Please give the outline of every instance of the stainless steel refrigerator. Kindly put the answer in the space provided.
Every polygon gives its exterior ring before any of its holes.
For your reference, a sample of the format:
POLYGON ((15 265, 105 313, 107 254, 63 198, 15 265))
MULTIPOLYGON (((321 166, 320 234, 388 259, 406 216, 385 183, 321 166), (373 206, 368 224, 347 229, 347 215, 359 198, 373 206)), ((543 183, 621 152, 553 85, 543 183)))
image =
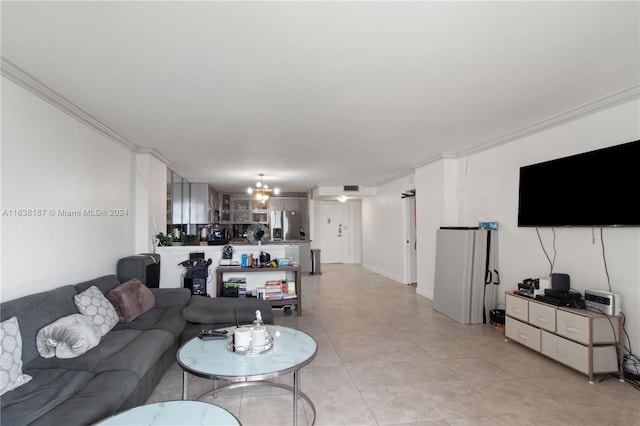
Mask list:
POLYGON ((303 239, 300 231, 303 227, 304 223, 303 213, 294 210, 288 211, 280 210, 270 211, 271 215, 270 221, 272 233, 272 239, 276 240, 280 239, 285 241, 298 240, 303 239), (278 236, 275 235, 275 231, 279 234, 278 236), (280 231, 276 231, 276 230, 280 229, 280 231))
POLYGON ((489 321, 489 311, 495 307, 499 282, 499 276, 497 266, 497 231, 485 230, 474 228, 443 228, 437 230, 437 243, 433 309, 463 324, 475 324, 489 321))

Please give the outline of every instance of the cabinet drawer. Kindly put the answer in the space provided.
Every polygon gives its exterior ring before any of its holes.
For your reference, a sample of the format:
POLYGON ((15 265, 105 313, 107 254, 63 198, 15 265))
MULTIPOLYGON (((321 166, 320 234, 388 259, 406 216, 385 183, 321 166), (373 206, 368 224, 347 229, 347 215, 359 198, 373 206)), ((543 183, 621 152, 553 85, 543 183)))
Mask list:
POLYGON ((553 307, 534 302, 529 302, 529 322, 534 325, 552 332, 556 332, 556 309, 553 307))
POLYGON ((589 344, 590 330, 589 332, 590 323, 590 319, 587 317, 571 313, 566 311, 558 310, 556 315, 557 325, 557 333, 560 335, 582 343, 589 344))
POLYGON ((505 336, 538 352, 540 351, 540 330, 536 328, 509 317, 507 317, 505 327, 505 336))
POLYGON ((542 353, 547 356, 560 362, 585 374, 589 374, 588 361, 589 363, 588 351, 588 347, 562 338, 556 335, 543 331, 541 338, 542 353))
POLYGON ((506 295, 506 315, 508 315, 523 321, 528 321, 528 315, 529 317, 528 309, 529 301, 510 295, 506 295))

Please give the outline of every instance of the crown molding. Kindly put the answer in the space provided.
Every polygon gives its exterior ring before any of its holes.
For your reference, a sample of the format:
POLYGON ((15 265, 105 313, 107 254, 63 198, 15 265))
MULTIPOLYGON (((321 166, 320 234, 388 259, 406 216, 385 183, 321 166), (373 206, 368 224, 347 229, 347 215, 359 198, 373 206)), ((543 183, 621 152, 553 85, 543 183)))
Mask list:
POLYGON ((138 152, 139 148, 137 145, 118 133, 108 127, 86 112, 69 100, 12 62, 4 56, 0 56, 1 60, 1 75, 12 81, 21 87, 30 92, 89 127, 100 134, 108 138, 128 150, 134 152, 138 152))
MULTIPOLYGON (((541 132, 578 119, 615 106, 621 104, 640 98, 640 84, 636 84, 621 90, 602 97, 590 102, 540 121, 513 132, 485 142, 472 148, 458 152, 454 154, 438 154, 428 158, 418 163, 413 164, 411 173, 416 169, 435 162, 446 159, 456 159, 475 154, 522 138, 537 133, 541 132)), ((409 170, 406 173, 400 174, 393 178, 387 179, 382 183, 386 183, 410 174, 409 170)))
POLYGON ((621 90, 602 97, 590 102, 550 117, 516 131, 488 141, 469 149, 456 153, 456 158, 472 155, 522 138, 537 133, 544 131, 581 118, 618 105, 640 98, 640 84, 636 84, 621 90))
POLYGON ((167 166, 171 165, 171 161, 159 152, 153 148, 149 147, 140 147, 135 151, 137 152, 135 153, 146 154, 150 155, 163 163, 167 166))
POLYGON ((420 162, 416 163, 412 165, 412 171, 413 173, 416 169, 429 164, 439 161, 447 159, 456 159, 459 157, 455 154, 451 154, 439 153, 441 154, 434 155, 420 162))

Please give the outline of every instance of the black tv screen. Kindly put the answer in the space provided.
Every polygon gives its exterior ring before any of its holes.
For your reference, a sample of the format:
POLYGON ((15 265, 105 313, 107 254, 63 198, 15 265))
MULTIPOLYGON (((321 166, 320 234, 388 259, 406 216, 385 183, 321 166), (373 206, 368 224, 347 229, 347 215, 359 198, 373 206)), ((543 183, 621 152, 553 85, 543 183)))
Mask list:
POLYGON ((536 164, 520 167, 518 218, 518 227, 533 227, 574 226, 578 227, 607 226, 640 226, 640 140, 623 144, 536 164))

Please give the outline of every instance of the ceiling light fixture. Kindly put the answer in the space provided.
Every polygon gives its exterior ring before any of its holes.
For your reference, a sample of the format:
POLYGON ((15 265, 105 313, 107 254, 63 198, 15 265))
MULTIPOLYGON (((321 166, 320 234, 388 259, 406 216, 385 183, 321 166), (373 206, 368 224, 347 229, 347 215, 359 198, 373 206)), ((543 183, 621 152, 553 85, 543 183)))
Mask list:
POLYGON ((263 183, 264 174, 260 173, 259 176, 259 181, 255 185, 256 189, 250 187, 246 190, 250 194, 254 194, 256 200, 261 201, 259 202, 265 203, 270 197, 270 192, 277 196, 280 192, 279 188, 274 188, 272 189, 268 187, 268 185, 263 183))

